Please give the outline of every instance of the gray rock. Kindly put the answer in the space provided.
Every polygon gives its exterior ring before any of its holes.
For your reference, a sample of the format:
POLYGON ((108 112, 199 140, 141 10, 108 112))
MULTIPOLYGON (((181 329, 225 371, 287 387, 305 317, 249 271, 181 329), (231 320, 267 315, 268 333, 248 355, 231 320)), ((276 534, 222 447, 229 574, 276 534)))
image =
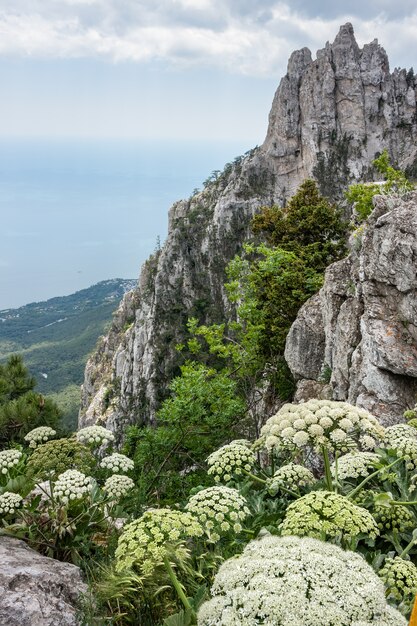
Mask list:
MULTIPOLYGON (((347 184, 361 178, 372 179, 373 172, 370 166, 377 153, 387 148, 394 162, 403 168, 417 165, 416 79, 412 73, 397 69, 390 73, 387 55, 376 40, 360 49, 356 42, 351 24, 343 25, 333 44, 328 44, 313 57, 307 47, 295 52, 290 57, 287 74, 281 81, 273 100, 266 139, 262 145, 226 167, 220 176, 191 198, 175 203, 170 210, 168 236, 163 248, 149 259, 142 268, 138 289, 126 296, 115 318, 112 328, 86 366, 79 423, 80 427, 98 422, 121 434, 127 423, 151 423, 163 397, 167 395, 167 384, 179 370, 175 344, 184 342, 186 319, 194 315, 202 323, 222 322, 230 312, 224 288, 225 266, 251 234, 250 221, 261 205, 283 204, 296 190, 304 179, 315 176, 323 193, 334 199, 339 198, 347 184)), ((352 393, 348 373, 352 362, 359 364, 355 350, 361 330, 351 324, 352 316, 361 316, 362 300, 344 303, 343 322, 338 311, 346 299, 346 269, 343 263, 329 271, 340 272, 341 276, 328 284, 328 302, 323 308, 326 328, 336 331, 340 355, 334 370, 335 393, 343 397, 352 393)), ((300 354, 295 366, 296 349, 292 352, 295 376, 316 376, 321 361, 330 364, 335 349, 314 330, 316 310, 309 323, 310 361, 300 354)), ((413 275, 394 274, 409 251, 411 233, 396 253, 392 270, 401 289, 407 290, 413 275)), ((390 250, 382 244, 381 257, 390 257, 390 250)), ((375 260, 372 271, 377 272, 379 260, 375 260)), ((291 332, 294 341, 298 332, 296 328, 291 332)), ((376 366, 381 371, 381 354, 376 366)), ((404 296, 402 306, 410 306, 404 296)), ((352 397, 360 397, 359 387, 352 397)))
POLYGON ((320 359, 332 369, 331 382, 333 399, 345 400, 368 409, 388 424, 400 421, 403 411, 414 406, 417 396, 417 193, 410 193, 402 199, 379 196, 376 200, 376 206, 348 258, 329 267, 326 272, 325 283, 319 294, 310 299, 301 310, 288 336, 285 355, 290 368, 304 389, 307 380, 319 380, 316 374, 320 359), (313 366, 300 368, 300 363, 311 362, 313 366), (314 344, 314 336, 325 338, 314 344), (313 332, 311 319, 317 324, 313 332))
POLYGON ((77 626, 76 607, 81 595, 87 592, 87 586, 82 582, 81 573, 78 567, 42 556, 30 548, 22 541, 12 538, 0 536, 0 626, 77 626))

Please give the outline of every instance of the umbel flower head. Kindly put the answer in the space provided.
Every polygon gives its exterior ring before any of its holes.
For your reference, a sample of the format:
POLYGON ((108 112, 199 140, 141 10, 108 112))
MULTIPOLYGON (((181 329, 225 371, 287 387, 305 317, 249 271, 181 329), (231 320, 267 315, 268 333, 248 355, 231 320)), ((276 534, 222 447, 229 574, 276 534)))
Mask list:
POLYGON ((116 474, 112 474, 105 482, 103 489, 109 496, 112 500, 119 500, 127 494, 134 486, 134 481, 130 478, 124 475, 116 474))
POLYGON ((248 508, 246 499, 235 489, 229 488, 225 486, 214 486, 203 490, 191 497, 186 507, 186 509, 196 517, 212 541, 218 541, 222 535, 230 532, 239 533, 242 529, 241 523, 250 513, 248 508))
POLYGON ((203 535, 203 528, 191 513, 166 509, 153 509, 148 511, 140 518, 126 525, 119 539, 115 554, 116 558, 116 570, 120 571, 134 567, 144 574, 151 574, 156 567, 162 563, 164 559, 174 551, 176 555, 184 557, 188 554, 184 545, 187 540, 193 537, 197 537, 203 535))
POLYGON ((387 532, 396 531, 401 533, 416 527, 416 521, 412 512, 407 506, 399 505, 393 506, 389 504, 378 504, 378 500, 374 501, 378 496, 378 492, 370 490, 361 490, 355 499, 355 503, 362 507, 367 508, 371 513, 376 522, 378 527, 381 532, 387 532))
POLYGON ((300 404, 286 404, 279 410, 277 414, 268 419, 261 432, 261 438, 265 440, 266 449, 295 449, 307 446, 319 450, 323 447, 333 451, 337 450, 347 452, 358 446, 367 449, 375 448, 378 440, 384 436, 384 429, 375 417, 365 410, 344 402, 339 402, 324 400, 311 400, 300 404))
POLYGON ((361 534, 365 534, 372 538, 376 537, 379 533, 377 525, 371 514, 366 510, 354 504, 346 497, 333 492, 323 491, 315 491, 304 496, 295 501, 288 506, 281 528, 282 535, 289 535, 308 536, 322 539, 340 537, 346 542, 361 534))
POLYGON ((92 479, 79 471, 70 469, 59 476, 54 486, 53 492, 55 497, 65 504, 71 501, 79 500, 83 498, 91 491, 92 479))
POLYGON ((76 432, 76 437, 78 441, 86 445, 89 445, 93 447, 97 447, 102 445, 106 445, 114 440, 114 434, 109 430, 101 426, 95 425, 93 426, 86 427, 76 432))
POLYGON ((29 459, 27 465, 27 474, 31 477, 48 479, 56 477, 64 472, 68 469, 77 469, 85 473, 90 473, 96 462, 91 450, 73 438, 62 438, 64 439, 52 440, 40 445, 34 450, 29 459))
POLYGON ((407 424, 399 424, 388 427, 385 431, 385 435, 384 439, 381 443, 381 447, 394 450, 398 456, 405 458, 407 469, 412 470, 417 469, 417 429, 407 424))
MULTIPOLYGON (((366 477, 375 470, 375 465, 380 459, 377 453, 357 451, 345 454, 338 459, 337 464, 337 476, 339 480, 362 478, 366 477)), ((333 477, 336 477, 336 463, 334 462, 331 466, 331 472, 333 477)))
POLYGON ((4 450, 0 452, 0 472, 3 476, 9 473, 9 470, 16 466, 19 462, 22 456, 22 452, 16 449, 7 449, 9 450, 4 450))
POLYGON ((5 516, 14 514, 17 508, 19 508, 23 500, 23 498, 18 494, 7 491, 0 495, 0 516, 5 516))
POLYGON ((244 475, 244 472, 250 472, 255 464, 256 458, 254 453, 249 449, 247 445, 241 441, 237 441, 226 445, 217 450, 206 459, 209 466, 208 474, 212 476, 216 482, 229 482, 234 477, 244 475))
POLYGON ((41 426, 34 429, 25 435, 24 440, 28 443, 30 448, 36 448, 40 444, 44 443, 56 435, 56 431, 49 427, 45 426, 41 426))
POLYGON ((378 574, 384 583, 388 593, 398 601, 409 600, 413 599, 417 592, 417 567, 410 561, 404 560, 398 556, 394 558, 387 558, 383 567, 378 574))
POLYGON ((273 477, 268 480, 268 491, 270 495, 274 495, 284 488, 292 491, 296 491, 312 484, 315 482, 314 476, 310 470, 304 466, 293 463, 289 463, 280 468, 275 472, 273 477))
POLYGON ((258 625, 283 626, 406 626, 406 621, 399 612, 387 605, 382 582, 362 557, 354 552, 344 550, 334 545, 309 538, 267 536, 249 543, 240 557, 228 560, 219 569, 212 588, 212 599, 202 605, 198 614, 198 626, 254 626, 258 625))
POLYGON ((126 456, 122 454, 118 453, 114 453, 104 457, 100 463, 100 467, 108 470, 115 474, 126 473, 134 469, 134 464, 133 460, 126 456))

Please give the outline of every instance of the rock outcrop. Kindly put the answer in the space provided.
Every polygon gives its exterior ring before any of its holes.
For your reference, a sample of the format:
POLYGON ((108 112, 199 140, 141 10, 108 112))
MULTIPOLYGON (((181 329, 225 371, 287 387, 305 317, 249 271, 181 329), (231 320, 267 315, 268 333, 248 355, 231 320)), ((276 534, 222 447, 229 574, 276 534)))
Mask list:
POLYGON ((128 295, 122 303, 110 332, 87 363, 80 416, 80 427, 100 420, 115 431, 121 432, 125 423, 152 421, 161 400, 167 393, 167 383, 178 371, 178 358, 173 347, 184 339, 187 318, 195 315, 202 323, 222 321, 228 306, 223 287, 226 264, 241 248, 243 242, 250 234, 250 220, 259 207, 266 204, 284 204, 305 178, 315 176, 323 194, 336 199, 349 182, 359 179, 372 179, 373 171, 370 165, 376 154, 387 148, 394 163, 413 172, 417 171, 417 146, 416 79, 412 71, 396 70, 391 74, 386 53, 376 40, 360 49, 356 43, 351 24, 342 26, 334 42, 318 52, 315 60, 307 48, 293 53, 289 61, 287 74, 281 81, 272 105, 267 136, 263 145, 230 164, 198 194, 175 204, 170 211, 168 236, 163 248, 145 263, 135 292, 128 295))
POLYGON ((285 356, 299 387, 297 394, 305 397, 305 389, 314 382, 322 380, 327 371, 328 382, 327 389, 335 400, 346 400, 370 410, 387 424, 399 421, 404 410, 414 406, 417 398, 417 192, 412 192, 401 198, 376 196, 374 210, 368 220, 351 238, 351 255, 327 268, 324 285, 320 292, 304 304, 287 337, 285 356))
POLYGON ((57 561, 43 556, 31 549, 22 541, 12 538, 2 536, 0 542, 0 626, 76 626, 81 622, 76 618, 77 608, 81 595, 87 593, 87 587, 82 581, 79 568, 73 565, 57 561))

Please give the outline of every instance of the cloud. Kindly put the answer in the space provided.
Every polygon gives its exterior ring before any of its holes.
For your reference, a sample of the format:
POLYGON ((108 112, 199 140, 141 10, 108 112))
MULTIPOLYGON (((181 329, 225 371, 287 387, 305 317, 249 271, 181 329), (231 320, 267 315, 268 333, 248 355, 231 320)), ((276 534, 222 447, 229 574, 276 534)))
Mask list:
POLYGON ((388 42, 400 61, 413 49, 417 27, 417 12, 410 0, 400 0, 394 4, 386 0, 352 1, 346 10, 345 3, 330 0, 314 3, 309 0, 294 0, 292 4, 270 0, 188 0, 59 0, 5 0, 0 15, 0 55, 42 58, 103 58, 113 62, 131 61, 136 63, 158 61, 171 66, 205 66, 220 67, 231 72, 252 75, 275 75, 282 70, 289 52, 306 44, 314 51, 335 36, 341 23, 352 21, 361 44, 378 37, 382 43, 388 42))

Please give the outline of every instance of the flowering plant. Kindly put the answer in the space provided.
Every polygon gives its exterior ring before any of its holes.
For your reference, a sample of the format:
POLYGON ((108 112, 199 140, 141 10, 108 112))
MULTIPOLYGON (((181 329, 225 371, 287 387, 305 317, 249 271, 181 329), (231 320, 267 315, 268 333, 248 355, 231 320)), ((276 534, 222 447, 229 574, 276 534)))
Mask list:
POLYGON ((361 446, 366 449, 372 449, 376 447, 378 439, 382 439, 385 431, 376 418, 367 411, 343 402, 338 402, 326 400, 310 400, 300 404, 286 404, 279 410, 277 414, 268 419, 261 432, 261 436, 265 438, 265 446, 270 450, 284 448, 296 449, 308 446, 320 451, 323 447, 332 451, 348 452, 353 447, 361 446))
POLYGON ((291 503, 288 507, 281 528, 282 535, 289 535, 308 536, 320 539, 334 539, 339 538, 344 542, 350 542, 362 534, 375 539, 379 533, 377 525, 371 514, 366 510, 354 504, 347 498, 334 492, 316 491, 308 494, 291 503))
POLYGON ((330 469, 333 477, 337 477, 339 480, 363 478, 369 475, 374 469, 375 465, 380 459, 377 453, 356 451, 354 452, 348 453, 338 458, 337 463, 335 462, 332 464, 330 469))
POLYGON ((109 430, 101 426, 95 425, 93 426, 86 427, 76 432, 76 437, 78 441, 86 445, 89 445, 93 447, 97 447, 102 445, 106 445, 114 441, 114 434, 109 430))
POLYGON ((71 501, 83 499, 91 490, 92 486, 92 478, 87 476, 80 471, 70 469, 59 475, 54 487, 54 496, 62 502, 62 503, 67 504, 71 501))
POLYGON ((253 626, 264 624, 279 626, 366 626, 406 626, 406 621, 400 613, 387 604, 382 583, 372 569, 359 554, 343 550, 334 545, 309 538, 267 536, 260 540, 250 542, 240 557, 228 560, 221 566, 212 586, 212 599, 202 605, 198 614, 198 626, 253 626))
POLYGON ((417 593, 417 568, 412 562, 399 557, 387 558, 382 569, 377 573, 385 584, 388 594, 397 599, 395 600, 412 602, 417 593))
POLYGON ((381 447, 394 450, 400 456, 404 457, 407 469, 412 470, 417 469, 417 429, 408 424, 398 424, 388 427, 385 431, 384 439, 381 443, 381 447))
POLYGON ((10 471, 10 470, 18 465, 22 457, 22 452, 16 449, 7 449, 9 450, 4 450, 0 452, 0 474, 7 475, 10 471))
POLYGON ((242 529, 241 522, 250 514, 246 500, 237 490, 223 486, 215 486, 204 489, 191 497, 185 509, 193 514, 198 520, 210 539, 214 542, 218 541, 223 534, 230 532, 239 533, 242 529))
POLYGON ((127 494, 134 486, 134 481, 130 478, 124 475, 114 474, 107 479, 104 484, 103 489, 108 495, 112 500, 119 500, 127 494))
POLYGON ((21 506, 23 499, 19 494, 13 493, 7 491, 0 495, 0 516, 8 516, 14 515, 17 509, 21 506))
POLYGON ((295 492, 304 487, 311 485, 315 482, 314 476, 310 470, 304 466, 293 463, 288 463, 277 470, 274 474, 274 476, 267 481, 269 495, 275 495, 280 491, 288 492, 289 491, 295 492))
POLYGON ((41 426, 32 430, 24 436, 24 440, 28 443, 30 448, 36 448, 39 444, 44 443, 56 435, 56 431, 49 427, 45 426, 41 426))
POLYGON ((123 454, 117 453, 112 453, 112 454, 103 458, 100 463, 100 467, 108 470, 115 474, 126 473, 134 469, 134 463, 132 459, 123 454))
POLYGON ((246 444, 241 441, 237 441, 226 445, 217 450, 206 459, 209 467, 208 474, 214 478, 215 482, 229 482, 235 475, 240 477, 247 473, 251 472, 256 460, 255 454, 250 450, 246 444))

